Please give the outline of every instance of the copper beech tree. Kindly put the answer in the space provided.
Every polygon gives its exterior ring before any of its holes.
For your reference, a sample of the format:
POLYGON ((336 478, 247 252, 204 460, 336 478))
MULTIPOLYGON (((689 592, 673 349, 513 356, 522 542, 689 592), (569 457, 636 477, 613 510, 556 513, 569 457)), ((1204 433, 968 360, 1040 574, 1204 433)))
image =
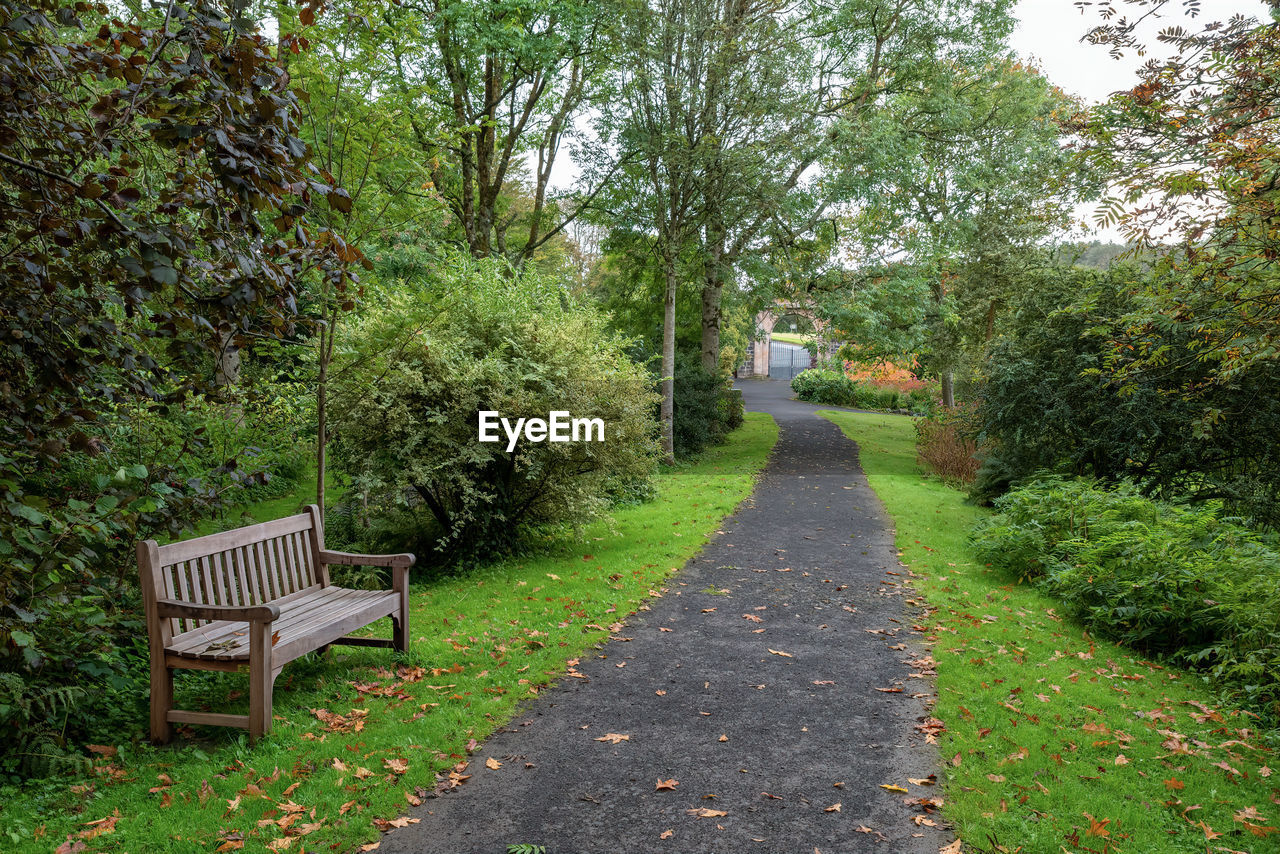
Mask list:
POLYGON ((146 11, 56 0, 0 0, 0 388, 0 633, 3 670, 56 671, 94 657, 70 646, 93 643, 92 630, 55 637, 57 619, 45 620, 96 594, 122 563, 107 557, 140 530, 156 531, 186 521, 215 495, 167 476, 160 461, 139 461, 78 491, 55 495, 38 487, 45 472, 104 451, 93 424, 122 406, 169 406, 213 385, 218 357, 252 337, 279 338, 293 333, 302 282, 321 276, 339 293, 351 290, 348 268, 363 258, 333 231, 307 228, 307 213, 317 205, 348 208, 351 199, 312 164, 295 126, 299 108, 278 52, 302 50, 298 38, 271 44, 233 9, 200 0, 152 4, 146 11))

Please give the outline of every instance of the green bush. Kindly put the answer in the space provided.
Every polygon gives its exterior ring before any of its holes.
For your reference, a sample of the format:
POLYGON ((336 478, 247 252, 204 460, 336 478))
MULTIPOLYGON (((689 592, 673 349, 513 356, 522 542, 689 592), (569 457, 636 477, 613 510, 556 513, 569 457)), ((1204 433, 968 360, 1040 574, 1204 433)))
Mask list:
POLYGON ((1223 516, 1219 504, 1185 506, 1149 499, 1130 483, 1107 489, 1089 481, 1048 477, 1034 480, 995 501, 999 513, 976 528, 972 538, 980 560, 1019 576, 1033 579, 1072 609, 1090 628, 1149 653, 1161 654, 1226 680, 1251 703, 1280 718, 1280 541, 1223 516))
POLYGON ((988 461, 975 483, 974 496, 986 500, 1038 471, 1099 478, 1105 482, 1134 481, 1147 493, 1166 499, 1221 500, 1231 512, 1275 529, 1280 528, 1280 398, 1280 360, 1259 360, 1225 382, 1214 378, 1213 361, 1198 355, 1202 341, 1179 325, 1149 330, 1156 340, 1143 343, 1166 353, 1162 369, 1119 374, 1133 350, 1131 315, 1143 309, 1136 291, 1168 284, 1154 273, 1120 265, 1106 272, 1054 267, 1027 273, 1020 300, 1001 337, 992 345, 980 394, 980 442, 988 461))
POLYGON ((697 454, 708 446, 721 443, 727 434, 743 424, 742 398, 732 391, 730 376, 726 373, 712 374, 703 369, 698 358, 681 353, 677 358, 674 389, 673 428, 673 444, 676 457, 683 458, 697 454))
POLYGON ((865 407, 867 403, 867 388, 857 383, 841 372, 825 369, 807 369, 799 373, 792 379, 791 386, 799 399, 809 402, 832 405, 865 407))
POLYGON ((425 557, 435 549, 450 558, 495 553, 514 548, 528 526, 582 522, 605 513, 623 485, 652 474, 656 447, 649 374, 625 355, 625 341, 607 333, 605 316, 535 270, 516 273, 499 263, 457 258, 394 293, 352 331, 338 360, 332 410, 335 460, 355 484, 348 494, 361 504, 349 536, 382 537, 381 546, 415 550, 425 557), (547 416, 551 411, 566 411, 576 418, 601 418, 604 423, 604 441, 555 443, 520 440, 512 453, 505 442, 483 443, 478 440, 478 412, 492 410, 509 419, 547 416))

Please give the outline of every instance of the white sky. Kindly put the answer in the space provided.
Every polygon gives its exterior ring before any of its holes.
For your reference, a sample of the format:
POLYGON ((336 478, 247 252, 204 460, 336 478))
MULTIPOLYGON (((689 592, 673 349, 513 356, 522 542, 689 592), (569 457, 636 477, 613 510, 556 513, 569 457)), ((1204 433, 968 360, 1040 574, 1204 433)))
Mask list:
MULTIPOLYGON (((1012 46, 1021 56, 1034 58, 1051 81, 1066 91, 1094 103, 1105 100, 1110 93, 1136 85, 1135 71, 1149 58, 1127 57, 1119 62, 1111 58, 1106 47, 1092 45, 1079 40, 1102 19, 1096 10, 1087 8, 1082 12, 1075 4, 1076 0, 1019 0, 1015 11, 1020 23, 1012 37, 1012 46)), ((1225 21, 1236 14, 1246 14, 1261 19, 1269 17, 1264 0, 1201 0, 1199 18, 1188 18, 1182 11, 1182 0, 1172 0, 1159 21, 1145 30, 1152 44, 1154 34, 1166 26, 1179 25, 1193 31, 1212 21, 1225 21)), ((1125 11, 1132 18, 1132 11, 1142 7, 1131 6, 1125 11)))
MULTIPOLYGON (((1019 0, 1016 9, 1019 24, 1011 39, 1011 45, 1021 56, 1033 59, 1051 81, 1065 91, 1093 103, 1104 101, 1113 92, 1131 88, 1137 83, 1136 71, 1152 57, 1126 56, 1121 60, 1112 59, 1107 48, 1081 41, 1084 35, 1102 20, 1095 7, 1082 10, 1071 0, 1019 0)), ((1166 27, 1176 25, 1195 32, 1211 21, 1226 21, 1238 13, 1265 20, 1269 15, 1267 5, 1261 0, 1201 0, 1199 17, 1191 18, 1184 13, 1182 0, 1171 0, 1159 19, 1150 21, 1144 28, 1145 41, 1158 56, 1164 47, 1155 41, 1154 35, 1166 27)), ((1125 240, 1117 228, 1077 232, 1071 237, 1119 243, 1125 240)), ((1081 205, 1076 211, 1076 218, 1092 227, 1095 205, 1081 205)), ((1135 5, 1124 10, 1132 18, 1132 11, 1142 9, 1135 5)))

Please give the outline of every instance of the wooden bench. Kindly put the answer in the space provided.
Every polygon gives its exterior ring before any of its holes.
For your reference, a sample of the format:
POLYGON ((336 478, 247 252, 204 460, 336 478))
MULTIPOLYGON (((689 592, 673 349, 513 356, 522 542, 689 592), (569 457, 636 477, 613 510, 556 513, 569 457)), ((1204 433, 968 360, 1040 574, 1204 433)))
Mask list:
POLYGON ((408 572, 415 560, 414 554, 360 555, 325 550, 321 516, 314 504, 299 515, 161 546, 151 539, 138 543, 137 551, 150 647, 151 677, 151 738, 157 742, 168 742, 174 722, 246 728, 252 742, 272 728, 272 686, 283 665, 307 653, 338 644, 393 647, 404 652, 409 645, 408 572), (173 670, 196 669, 250 673, 250 710, 248 716, 173 709, 173 670), (330 585, 329 568, 332 564, 391 567, 394 581, 391 591, 350 590, 330 585), (393 621, 393 639, 353 637, 346 634, 389 615, 393 621))

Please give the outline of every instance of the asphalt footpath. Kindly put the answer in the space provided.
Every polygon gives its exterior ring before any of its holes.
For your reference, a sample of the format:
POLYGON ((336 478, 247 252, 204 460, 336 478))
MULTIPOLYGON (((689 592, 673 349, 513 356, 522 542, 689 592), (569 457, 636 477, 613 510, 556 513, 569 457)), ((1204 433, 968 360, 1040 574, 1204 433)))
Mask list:
POLYGON ((858 467, 856 446, 810 405, 794 401, 784 381, 740 381, 749 410, 771 413, 780 426, 780 439, 754 492, 713 538, 615 638, 582 658, 576 669, 586 679, 570 678, 545 691, 472 753, 467 782, 407 812, 419 821, 383 836, 378 854, 504 852, 511 846, 542 846, 548 854, 659 852, 752 852, 933 854, 952 841, 935 809, 938 787, 927 784, 940 765, 936 747, 927 742, 930 683, 926 649, 920 645, 892 540, 892 525, 858 467))

